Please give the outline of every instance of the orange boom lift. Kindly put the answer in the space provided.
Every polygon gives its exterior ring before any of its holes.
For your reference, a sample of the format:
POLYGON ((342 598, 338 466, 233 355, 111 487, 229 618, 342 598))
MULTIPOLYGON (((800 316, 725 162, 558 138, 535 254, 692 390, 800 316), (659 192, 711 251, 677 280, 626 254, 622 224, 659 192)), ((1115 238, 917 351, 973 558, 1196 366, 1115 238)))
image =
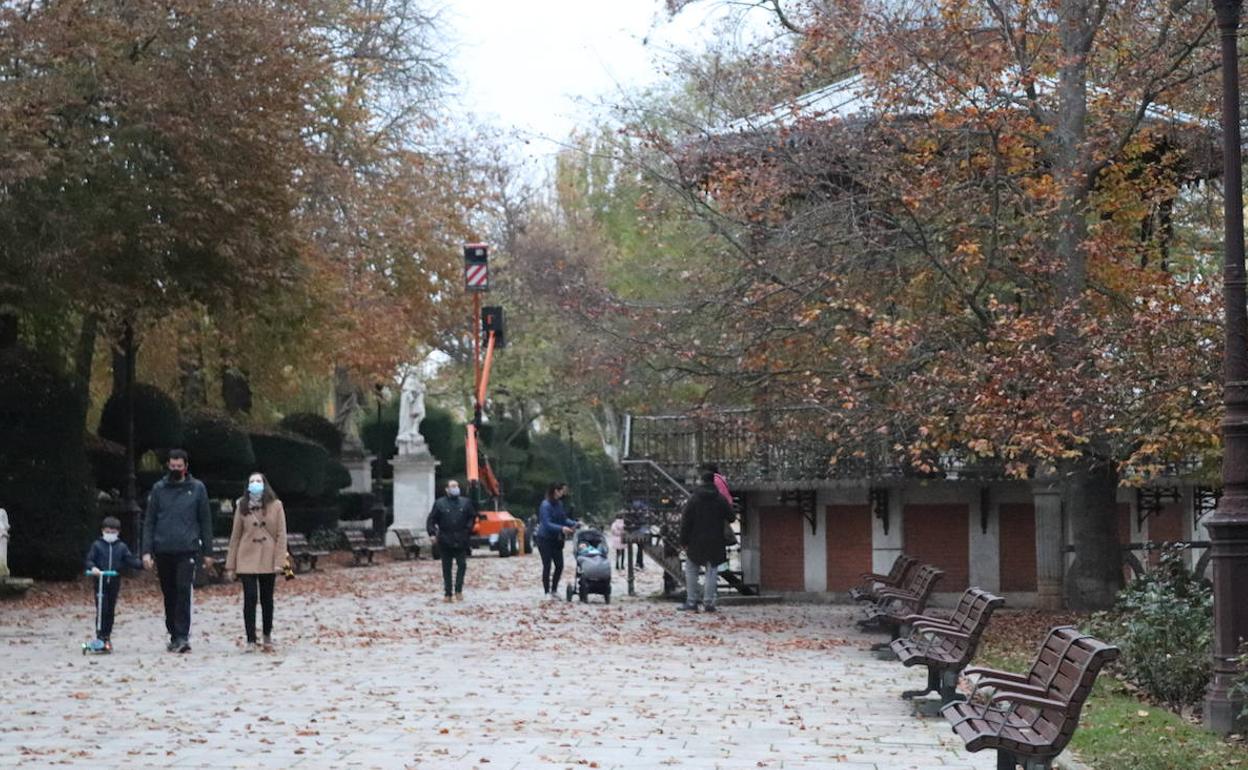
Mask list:
POLYGON ((466 290, 473 296, 472 336, 474 372, 473 417, 466 426, 465 450, 468 493, 482 516, 473 530, 472 547, 487 546, 503 557, 520 554, 525 542, 523 523, 504 509, 502 488, 480 446, 479 436, 495 350, 503 347, 505 342, 502 307, 482 307, 482 295, 488 291, 488 247, 480 242, 464 246, 466 290))

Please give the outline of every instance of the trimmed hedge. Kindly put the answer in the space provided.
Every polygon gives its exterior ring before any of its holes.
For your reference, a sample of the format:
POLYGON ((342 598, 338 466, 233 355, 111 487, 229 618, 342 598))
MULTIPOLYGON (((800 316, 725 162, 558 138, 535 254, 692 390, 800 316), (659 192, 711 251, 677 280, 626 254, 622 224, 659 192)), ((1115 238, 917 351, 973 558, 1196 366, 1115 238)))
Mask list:
POLYGON ((289 531, 310 535, 319 530, 337 530, 339 508, 335 505, 317 505, 313 503, 284 503, 289 531))
POLYGON ((249 434, 255 454, 257 468, 266 475, 279 497, 297 500, 319 497, 323 493, 326 483, 326 468, 330 456, 322 446, 299 435, 277 430, 266 431, 254 431, 249 434))
POLYGON ((120 491, 124 488, 126 479, 125 447, 115 442, 104 439, 92 434, 87 434, 84 438, 85 449, 91 466, 93 480, 98 489, 120 491))
POLYGON ((333 422, 320 415, 309 412, 299 412, 288 415, 279 422, 279 426, 282 430, 300 435, 313 441, 321 446, 334 458, 340 456, 342 448, 344 437, 333 422))
POLYGON ((84 554, 98 532, 96 501, 84 441, 80 394, 75 386, 35 353, 19 348, 0 350, 0 507, 6 508, 11 524, 9 556, 10 568, 15 575, 47 579, 71 579, 79 574, 84 554))
MULTIPOLYGON (((175 401, 157 387, 143 383, 134 383, 134 419, 136 454, 140 455, 150 450, 178 448, 183 443, 183 426, 180 411, 175 401)), ((125 445, 126 435, 124 400, 120 393, 114 393, 106 402, 101 415, 98 433, 100 437, 125 445)))
POLYGON ((244 480, 239 486, 245 485, 246 476, 256 468, 256 458, 250 437, 230 416, 222 412, 207 411, 189 413, 185 422, 183 446, 189 454, 192 473, 199 476, 225 479, 239 478, 244 480))
POLYGON ((341 493, 337 498, 339 512, 338 517, 342 520, 357 520, 370 519, 372 515, 371 510, 373 504, 374 496, 370 493, 341 493))
POLYGON ((329 459, 326 464, 325 475, 325 483, 321 493, 323 497, 335 497, 340 490, 351 486, 352 481, 350 473, 346 466, 334 459, 329 459))

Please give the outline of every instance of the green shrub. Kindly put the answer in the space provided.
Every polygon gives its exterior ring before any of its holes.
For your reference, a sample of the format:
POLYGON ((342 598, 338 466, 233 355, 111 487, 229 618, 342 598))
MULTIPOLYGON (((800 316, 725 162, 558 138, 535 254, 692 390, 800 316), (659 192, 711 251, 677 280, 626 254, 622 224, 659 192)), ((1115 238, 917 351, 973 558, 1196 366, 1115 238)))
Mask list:
POLYGON ((309 546, 314 549, 331 551, 338 550, 345 550, 348 546, 345 535, 334 526, 315 530, 308 535, 309 546))
POLYGON ((82 403, 78 389, 38 355, 20 348, 0 349, 0 506, 6 509, 11 523, 9 563, 15 575, 47 579, 69 579, 79 574, 84 554, 99 531, 94 488, 84 444, 82 403))
POLYGON ((126 482, 126 467, 124 446, 89 433, 84 438, 85 448, 92 472, 92 477, 97 488, 103 490, 123 490, 126 482))
MULTIPOLYGON (((136 453, 141 454, 147 451, 180 447, 183 440, 183 426, 180 412, 175 401, 157 387, 137 382, 134 386, 134 421, 136 453)), ((101 415, 98 433, 101 437, 125 445, 126 435, 124 401, 121 394, 113 394, 106 402, 101 415)))
POLYGON ((1195 575, 1183 564, 1181 546, 1164 549, 1159 565, 1132 581, 1120 594, 1115 609, 1096 618, 1095 631, 1109 638, 1123 650, 1119 664, 1127 677, 1154 697, 1173 707, 1194 703, 1203 696, 1211 676, 1212 617, 1213 601, 1211 585, 1207 580, 1195 575))
POLYGON ((239 479, 239 487, 243 486, 245 477, 256 468, 256 458, 251 440, 246 431, 224 412, 198 411, 186 415, 183 446, 189 454, 193 474, 202 478, 239 479))
POLYGON ((323 497, 330 498, 335 497, 340 490, 352 486, 351 474, 344 464, 330 458, 326 463, 325 476, 325 483, 321 493, 323 497))
POLYGON ((337 498, 340 519, 351 521, 369 519, 372 515, 371 510, 374 498, 371 493, 341 493, 337 498))
POLYGON ((335 505, 300 502, 284 503, 286 514, 288 530, 309 535, 319 530, 336 529, 338 521, 339 508, 335 505))
POLYGON ((280 421, 279 427, 284 430, 308 438, 323 447, 331 457, 338 457, 341 453, 343 442, 343 436, 334 423, 320 415, 309 412, 291 413, 280 421))
POLYGON ((322 446, 299 435, 274 430, 270 431, 253 431, 250 435, 258 469, 266 475, 278 495, 284 499, 304 500, 320 496, 325 487, 325 471, 329 456, 322 446))

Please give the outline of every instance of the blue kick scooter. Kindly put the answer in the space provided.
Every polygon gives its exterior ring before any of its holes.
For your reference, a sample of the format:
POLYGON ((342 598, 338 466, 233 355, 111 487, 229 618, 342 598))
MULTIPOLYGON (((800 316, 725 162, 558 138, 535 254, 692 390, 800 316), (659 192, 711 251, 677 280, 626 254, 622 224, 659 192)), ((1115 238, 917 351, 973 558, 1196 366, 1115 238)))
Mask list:
MULTIPOLYGON (((111 645, 99 638, 102 618, 102 608, 104 596, 104 582, 105 578, 118 576, 118 572, 114 570, 102 570, 98 576, 96 598, 96 621, 95 626, 96 638, 82 644, 82 654, 111 654, 111 645)), ((84 574, 91 575, 89 570, 84 574)))

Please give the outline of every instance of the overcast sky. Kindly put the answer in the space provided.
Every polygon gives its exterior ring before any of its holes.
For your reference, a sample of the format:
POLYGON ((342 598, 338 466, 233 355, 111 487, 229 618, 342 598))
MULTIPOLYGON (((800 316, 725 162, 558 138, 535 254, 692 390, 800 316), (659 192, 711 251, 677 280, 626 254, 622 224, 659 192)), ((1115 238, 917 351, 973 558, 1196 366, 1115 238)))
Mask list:
MULTIPOLYGON (((612 99, 622 88, 630 90, 658 81, 666 52, 683 48, 697 48, 717 31, 716 20, 733 11, 712 0, 685 9, 675 20, 668 19, 661 0, 454 0, 445 7, 445 20, 456 47, 453 69, 467 111, 505 130, 516 130, 535 140, 528 148, 529 155, 540 157, 553 153, 555 141, 565 139, 574 126, 588 124, 590 105, 612 99)), ((766 15, 755 12, 747 20, 745 30, 763 28, 766 15)))

